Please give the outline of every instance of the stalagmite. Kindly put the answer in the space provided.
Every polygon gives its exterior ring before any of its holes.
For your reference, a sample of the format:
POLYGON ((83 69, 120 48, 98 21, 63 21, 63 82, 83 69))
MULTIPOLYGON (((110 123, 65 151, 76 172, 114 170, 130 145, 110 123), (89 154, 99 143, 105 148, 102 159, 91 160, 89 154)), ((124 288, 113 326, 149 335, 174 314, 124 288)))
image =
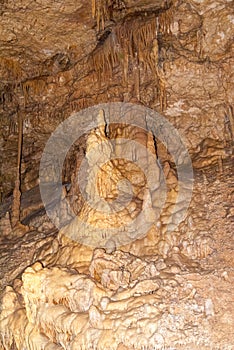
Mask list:
MULTIPOLYGON (((75 240, 83 240, 87 244, 92 245, 110 246, 114 247, 119 244, 119 236, 112 230, 127 230, 127 227, 135 217, 139 221, 139 225, 144 225, 144 219, 148 225, 153 224, 154 218, 151 196, 147 183, 147 180, 152 188, 157 189, 160 181, 159 170, 156 161, 156 153, 153 135, 149 132, 128 126, 115 124, 108 126, 108 136, 106 132, 107 124, 105 118, 104 111, 100 110, 97 116, 97 127, 89 133, 87 140, 86 157, 89 166, 87 186, 85 190, 86 194, 86 199, 77 217, 66 227, 62 229, 62 232, 75 240), (142 222, 137 217, 141 209, 144 211, 142 222), (136 142, 140 142, 143 145, 138 149, 136 142), (142 171, 146 167, 146 174, 142 171), (132 194, 130 188, 130 183, 132 187, 132 194), (139 160, 140 166, 136 165, 139 160), (122 143, 123 137, 124 146, 122 143)), ((137 222, 136 220, 135 234, 137 234, 137 222)), ((131 239, 126 232, 126 240, 131 239)))

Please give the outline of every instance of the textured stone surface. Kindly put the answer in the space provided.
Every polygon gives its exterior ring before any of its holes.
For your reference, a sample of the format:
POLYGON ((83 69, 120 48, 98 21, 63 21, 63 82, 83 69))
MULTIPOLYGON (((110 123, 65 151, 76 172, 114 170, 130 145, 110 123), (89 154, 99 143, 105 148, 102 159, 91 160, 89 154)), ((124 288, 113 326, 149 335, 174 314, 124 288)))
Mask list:
POLYGON ((13 242, 9 241, 1 245, 2 264, 6 267, 2 270, 3 286, 10 283, 13 287, 7 287, 2 296, 2 309, 0 321, 2 348, 31 349, 49 348, 62 349, 95 346, 99 349, 117 349, 122 346, 127 349, 156 348, 170 347, 186 349, 207 349, 216 348, 232 349, 233 309, 233 240, 232 205, 233 195, 230 163, 223 163, 223 173, 213 166, 201 171, 195 172, 194 196, 185 221, 169 236, 163 233, 160 227, 154 229, 144 238, 111 253, 106 253, 104 249, 97 249, 93 251, 60 235, 56 238, 55 234, 46 237, 35 231, 13 242), (161 251, 162 247, 158 242, 162 239, 167 243, 167 250, 161 251), (25 270, 25 266, 35 264, 25 270), (11 267, 8 263, 12 258, 11 267), (23 257, 27 257, 25 264, 23 257))
MULTIPOLYGON (((234 116, 233 107, 233 0, 116 1, 38 1, 4 1, 0 2, 0 146, 1 150, 0 169, 0 252, 1 302, 0 325, 0 350, 63 349, 130 349, 213 349, 232 350, 233 345, 233 284, 234 280, 233 239, 234 222, 233 157, 234 116), (39 164, 46 141, 58 125, 73 113, 90 106, 109 101, 133 102, 149 107, 163 114, 178 130, 184 138, 192 159, 195 179, 192 200, 186 216, 178 227, 184 202, 178 203, 172 216, 178 192, 178 177, 173 160, 162 143, 157 142, 157 153, 161 166, 159 172, 164 174, 168 193, 164 209, 145 236, 118 247, 111 240, 103 249, 85 246, 58 231, 46 215, 39 193, 39 164), (20 226, 12 230, 9 217, 17 165, 18 114, 24 119, 24 130, 21 172, 22 184, 21 221, 29 227, 25 233, 20 226)), ((95 156, 87 151, 99 142, 97 135, 100 129, 84 136, 71 148, 64 165, 63 212, 55 215, 67 215, 66 199, 70 200, 76 214, 87 212, 75 177, 85 153, 91 165, 95 167, 95 156)), ((97 191, 109 203, 116 197, 115 186, 120 177, 119 170, 133 180, 127 171, 136 175, 135 168, 127 168, 126 162, 111 162, 101 169, 99 180, 91 194, 97 191)), ((137 193, 142 205, 145 186, 144 177, 137 173, 140 184, 137 193)), ((152 193, 152 206, 157 205, 157 194, 152 193)), ((126 127, 120 132, 129 137, 129 131, 126 127)), ((118 130, 114 127, 110 132, 116 137, 118 130)), ((142 135, 143 143, 147 146, 147 136, 142 135)), ((95 215, 90 215, 90 221, 96 220, 95 215)))
MULTIPOLYGON (((112 46, 110 39, 100 38, 94 28, 95 22, 91 14, 91 3, 87 2, 72 3, 68 1, 53 5, 22 2, 19 6, 9 1, 3 2, 1 20, 3 30, 1 37, 4 41, 4 32, 15 31, 15 42, 2 43, 1 74, 1 147, 4 152, 1 161, 1 188, 2 196, 9 195, 13 189, 17 137, 17 109, 21 113, 24 120, 24 145, 22 169, 23 190, 31 188, 37 184, 40 156, 47 139, 56 126, 73 112, 100 102, 113 101, 138 101, 159 111, 164 103, 164 112, 171 122, 187 136, 188 147, 192 150, 200 145, 208 137, 213 141, 220 141, 225 156, 230 154, 229 144, 233 136, 234 127, 232 106, 233 102, 233 49, 231 39, 233 35, 233 10, 231 1, 201 2, 191 1, 175 2, 171 9, 165 11, 159 16, 158 39, 152 47, 152 41, 155 37, 157 11, 148 13, 147 21, 140 15, 131 16, 125 24, 133 33, 137 28, 144 39, 144 24, 148 28, 149 40, 136 42, 138 56, 145 61, 149 68, 145 69, 142 61, 139 65, 139 72, 134 59, 131 64, 137 68, 133 70, 129 64, 129 73, 126 64, 117 58, 115 68, 109 64, 103 67, 102 58, 108 63, 115 48, 115 41, 112 46), (32 26, 35 35, 30 34, 26 26, 32 26), (144 56, 147 51, 151 52, 151 58, 144 56), (5 150, 11 150, 10 158, 5 150), (126 81, 122 83, 123 72, 126 81), (39 35, 46 38, 39 40, 39 35), (189 127, 192 119, 193 127, 189 127), (17 11, 17 16, 11 16, 17 11), (163 98, 167 100, 166 106, 163 98)), ((121 26, 119 22, 126 14, 123 10, 119 19, 119 12, 115 11, 113 16, 117 16, 116 25, 112 22, 106 26, 111 32, 118 36, 121 26)), ((121 43, 123 52, 129 51, 130 38, 126 37, 127 44, 121 43)), ((139 6, 150 5, 142 1, 139 6)), ((160 4, 165 10, 165 2, 160 4)))

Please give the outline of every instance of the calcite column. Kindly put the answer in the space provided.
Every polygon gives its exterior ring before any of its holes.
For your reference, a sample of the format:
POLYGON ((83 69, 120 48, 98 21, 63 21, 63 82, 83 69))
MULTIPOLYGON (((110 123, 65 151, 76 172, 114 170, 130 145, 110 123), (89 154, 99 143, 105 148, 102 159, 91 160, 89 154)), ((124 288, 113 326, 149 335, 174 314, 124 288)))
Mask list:
POLYGON ((83 196, 84 203, 77 217, 64 231, 72 238, 86 244, 105 247, 111 242, 114 247, 138 238, 155 223, 155 212, 152 203, 152 193, 157 190, 160 185, 160 168, 157 161, 155 142, 153 134, 145 128, 128 123, 108 123, 105 119, 104 111, 100 110, 97 116, 97 126, 88 134, 83 170, 79 175, 82 184, 80 189, 83 196))

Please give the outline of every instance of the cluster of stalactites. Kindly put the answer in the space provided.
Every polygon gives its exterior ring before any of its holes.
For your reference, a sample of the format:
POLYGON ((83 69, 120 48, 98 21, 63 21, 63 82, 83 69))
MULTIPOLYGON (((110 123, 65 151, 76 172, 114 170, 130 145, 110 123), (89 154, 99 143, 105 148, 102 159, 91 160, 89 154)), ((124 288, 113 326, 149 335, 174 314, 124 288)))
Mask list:
POLYGON ((106 29, 105 28, 105 22, 111 19, 112 13, 114 7, 119 8, 125 7, 124 6, 124 2, 121 0, 92 0, 92 16, 96 21, 97 25, 97 29, 98 31, 106 29))
POLYGON ((159 67, 159 49, 157 37, 159 22, 155 16, 146 20, 136 19, 127 21, 115 27, 115 28, 109 35, 102 46, 98 47, 92 54, 90 64, 96 74, 98 82, 105 81, 109 79, 113 76, 113 72, 116 67, 121 67, 124 85, 127 86, 131 76, 134 83, 136 98, 140 101, 140 94, 141 74, 148 72, 152 73, 158 82, 158 86, 161 110, 165 109, 166 104, 165 95, 165 84, 164 82, 162 68, 159 67))

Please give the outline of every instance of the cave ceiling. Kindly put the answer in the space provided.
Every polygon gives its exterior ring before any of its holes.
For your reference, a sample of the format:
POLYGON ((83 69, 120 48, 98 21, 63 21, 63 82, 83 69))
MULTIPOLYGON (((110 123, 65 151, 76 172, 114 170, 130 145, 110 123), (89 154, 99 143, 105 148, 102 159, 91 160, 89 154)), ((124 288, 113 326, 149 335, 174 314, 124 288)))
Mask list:
MULTIPOLYGON (((45 1, 22 1, 18 2, 10 1, 1 1, 1 60, 5 59, 12 60, 19 68, 24 79, 32 75, 36 77, 41 74, 52 75, 61 71, 67 70, 86 58, 95 48, 104 32, 103 25, 97 32, 97 19, 95 13, 92 17, 92 1, 56 1, 51 4, 45 1)), ((145 14, 155 12, 169 7, 167 1, 114 1, 114 3, 110 18, 104 18, 105 23, 104 27, 112 28, 118 22, 122 20, 127 16, 133 16, 139 13, 145 14)), ((9 76, 7 80, 11 82, 11 78, 16 78, 9 76)))

